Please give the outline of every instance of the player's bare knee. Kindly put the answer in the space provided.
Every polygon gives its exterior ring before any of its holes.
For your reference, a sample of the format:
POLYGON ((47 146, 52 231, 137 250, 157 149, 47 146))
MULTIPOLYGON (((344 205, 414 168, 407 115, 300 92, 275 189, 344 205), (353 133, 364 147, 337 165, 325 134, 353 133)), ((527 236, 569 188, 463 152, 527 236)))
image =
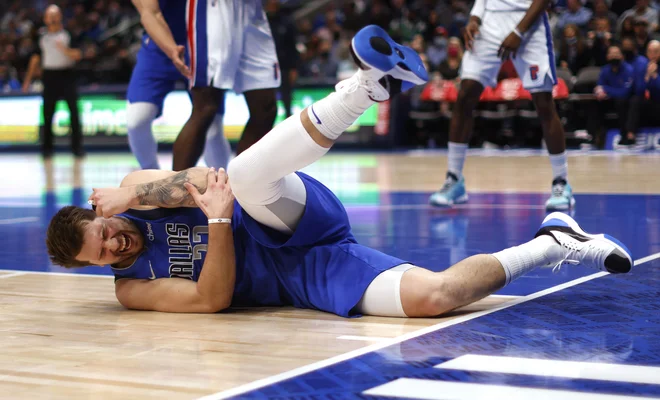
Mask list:
POLYGON ((200 104, 195 104, 193 108, 192 114, 193 114, 195 118, 198 118, 210 121, 214 119, 218 111, 218 106, 214 103, 204 103, 200 104))
POLYGON ((555 117, 556 113, 555 104, 553 100, 551 92, 541 92, 539 93, 534 93, 532 96, 537 112, 538 116, 541 121, 549 121, 555 117))
POLYGON ((480 83, 472 80, 463 82, 460 89, 458 94, 456 103, 456 107, 466 113, 471 113, 473 108, 475 107, 479 100, 479 98, 483 89, 480 83))

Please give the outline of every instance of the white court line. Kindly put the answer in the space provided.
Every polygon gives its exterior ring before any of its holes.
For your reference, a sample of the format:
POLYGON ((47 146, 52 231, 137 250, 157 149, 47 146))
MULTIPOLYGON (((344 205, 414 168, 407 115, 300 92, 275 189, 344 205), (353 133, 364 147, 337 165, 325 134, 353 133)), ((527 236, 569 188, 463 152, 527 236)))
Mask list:
POLYGON ((528 210, 545 209, 545 205, 504 204, 482 203, 469 203, 467 204, 459 204, 449 208, 441 208, 435 207, 425 204, 391 205, 351 205, 349 204, 345 206, 347 210, 375 209, 384 210, 438 210, 469 209, 513 209, 528 210))
POLYGON ((61 276, 85 277, 108 278, 114 278, 114 275, 104 275, 90 274, 74 273, 58 272, 36 271, 26 271, 18 270, 4 269, 0 269, 0 271, 13 272, 24 274, 48 275, 61 276))
POLYGON ((361 336, 343 335, 336 338, 339 339, 345 340, 364 341, 368 341, 379 342, 390 339, 391 338, 383 337, 377 337, 361 336))
POLYGON ((0 220, 0 225, 4 225, 20 223, 31 222, 35 222, 39 220, 39 217, 24 217, 20 218, 4 219, 0 220))
POLYGON ((660 385, 660 367, 592 362, 557 360, 513 357, 467 354, 435 366, 433 368, 478 372, 488 372, 510 374, 530 375, 546 377, 552 377, 634 383, 660 385))
MULTIPOLYGON (((570 281, 502 304, 491 309, 473 313, 434 325, 397 337, 377 343, 304 366, 282 373, 268 377, 234 388, 199 398, 199 400, 212 400, 229 398, 304 374, 313 371, 375 351, 408 340, 454 325, 474 319, 520 304, 539 298, 544 296, 609 274, 608 272, 600 272, 570 281)), ((636 260, 634 264, 639 265, 660 257, 659 253, 636 260)))
POLYGON ((652 399, 651 397, 631 396, 616 394, 593 393, 581 391, 572 391, 556 389, 534 388, 462 382, 453 382, 406 378, 401 378, 362 392, 363 395, 431 400, 468 400, 477 399, 536 400, 635 400, 652 399))
POLYGON ((18 271, 7 274, 1 275, 0 274, 0 279, 10 278, 16 276, 24 275, 25 273, 21 271, 18 271))
POLYGON ((660 251, 659 253, 653 254, 642 258, 635 261, 634 264, 635 266, 660 258, 660 251))

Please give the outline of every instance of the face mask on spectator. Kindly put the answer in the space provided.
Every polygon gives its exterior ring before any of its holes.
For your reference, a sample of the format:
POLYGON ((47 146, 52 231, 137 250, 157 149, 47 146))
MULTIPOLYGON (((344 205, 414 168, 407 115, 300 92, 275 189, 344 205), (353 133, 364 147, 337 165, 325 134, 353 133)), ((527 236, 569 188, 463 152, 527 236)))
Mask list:
POLYGON ((450 57, 457 57, 458 55, 458 49, 455 47, 449 47, 447 51, 447 55, 450 57))
POLYGON ((446 47, 447 43, 447 39, 441 36, 435 36, 433 40, 434 45, 441 48, 446 47))
POLYGON ((574 37, 568 37, 567 36, 566 41, 568 45, 573 45, 577 44, 577 37, 573 36, 574 37))
POLYGON ((611 66, 616 67, 620 66, 622 61, 621 59, 610 59, 608 61, 611 66))
POLYGON ((627 61, 631 61, 633 60, 635 56, 634 51, 630 50, 624 50, 623 53, 624 56, 627 61))

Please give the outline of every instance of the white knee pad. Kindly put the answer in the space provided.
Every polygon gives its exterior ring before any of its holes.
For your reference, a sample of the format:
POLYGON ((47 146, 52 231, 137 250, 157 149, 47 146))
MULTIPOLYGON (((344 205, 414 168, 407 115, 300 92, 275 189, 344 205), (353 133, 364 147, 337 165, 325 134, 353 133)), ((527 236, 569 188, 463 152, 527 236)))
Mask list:
POLYGON ((404 274, 408 270, 417 267, 411 264, 402 264, 383 272, 375 278, 367 288, 356 308, 359 313, 366 315, 392 317, 407 317, 403 309, 400 291, 401 281, 404 274))

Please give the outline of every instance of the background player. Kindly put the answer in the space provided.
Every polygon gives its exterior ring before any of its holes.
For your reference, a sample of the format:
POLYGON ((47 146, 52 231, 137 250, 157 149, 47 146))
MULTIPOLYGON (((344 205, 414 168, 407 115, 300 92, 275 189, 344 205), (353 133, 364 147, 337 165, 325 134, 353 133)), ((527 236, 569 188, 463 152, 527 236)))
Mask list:
MULTIPOLYGON (((204 142, 204 133, 211 122, 222 99, 222 89, 230 89, 239 94, 244 93, 250 115, 237 147, 237 155, 254 144, 270 130, 277 116, 276 89, 280 84, 280 74, 275 47, 270 28, 260 0, 187 0, 186 15, 188 34, 188 47, 190 58, 190 69, 186 67, 182 56, 174 57, 177 68, 191 78, 193 110, 192 115, 181 131, 174 145, 174 170, 181 170, 194 166, 201 154, 204 142)), ((165 43, 161 48, 170 48, 174 43, 165 43)))
MULTIPOLYGON (((132 0, 141 16, 141 21, 146 30, 129 85, 127 96, 129 103, 127 110, 127 123, 129 144, 142 169, 159 169, 157 154, 157 144, 152 132, 152 121, 162 113, 164 98, 175 88, 175 84, 186 79, 155 42, 170 46, 173 42, 175 46, 169 53, 175 62, 181 63, 186 43, 185 2, 176 0, 132 0)), ((206 165, 225 169, 231 155, 231 149, 223 131, 224 97, 223 91, 217 108, 213 113, 214 119, 206 131, 205 158, 206 165)))
POLYGON ((437 206, 447 206, 466 202, 468 198, 465 188, 465 182, 462 172, 473 124, 473 112, 485 86, 494 86, 502 61, 511 58, 526 90, 530 91, 539 117, 550 158, 553 173, 552 196, 546 203, 547 210, 567 210, 575 204, 571 187, 567 182, 567 157, 565 151, 565 135, 552 98, 552 88, 556 82, 555 61, 551 30, 546 12, 550 0, 476 0, 464 33, 467 50, 462 61, 461 85, 450 123, 448 150, 448 169, 445 183, 441 189, 430 197, 430 204, 437 206))
POLYGON ((351 43, 360 69, 353 77, 336 85, 337 91, 276 126, 270 134, 233 160, 229 167, 230 185, 225 172, 196 168, 177 173, 161 171, 136 171, 125 178, 121 188, 95 190, 90 199, 96 203, 96 213, 108 217, 131 207, 152 206, 171 208, 131 212, 112 218, 97 217, 93 211, 70 206, 63 209, 52 219, 48 233, 48 249, 54 262, 70 267, 90 264, 111 264, 115 275, 117 299, 128 308, 172 312, 216 312, 231 305, 285 305, 318 309, 346 316, 361 314, 389 316, 434 316, 478 300, 538 266, 578 262, 612 272, 628 272, 633 263, 629 252, 611 237, 586 235, 571 218, 558 212, 546 218, 534 241, 493 254, 473 256, 444 271, 435 273, 355 243, 345 211, 337 198, 323 185, 304 174, 295 171, 321 158, 339 137, 366 109, 398 92, 424 82, 428 78, 420 58, 412 49, 395 44, 381 28, 372 25, 360 31, 351 43))

